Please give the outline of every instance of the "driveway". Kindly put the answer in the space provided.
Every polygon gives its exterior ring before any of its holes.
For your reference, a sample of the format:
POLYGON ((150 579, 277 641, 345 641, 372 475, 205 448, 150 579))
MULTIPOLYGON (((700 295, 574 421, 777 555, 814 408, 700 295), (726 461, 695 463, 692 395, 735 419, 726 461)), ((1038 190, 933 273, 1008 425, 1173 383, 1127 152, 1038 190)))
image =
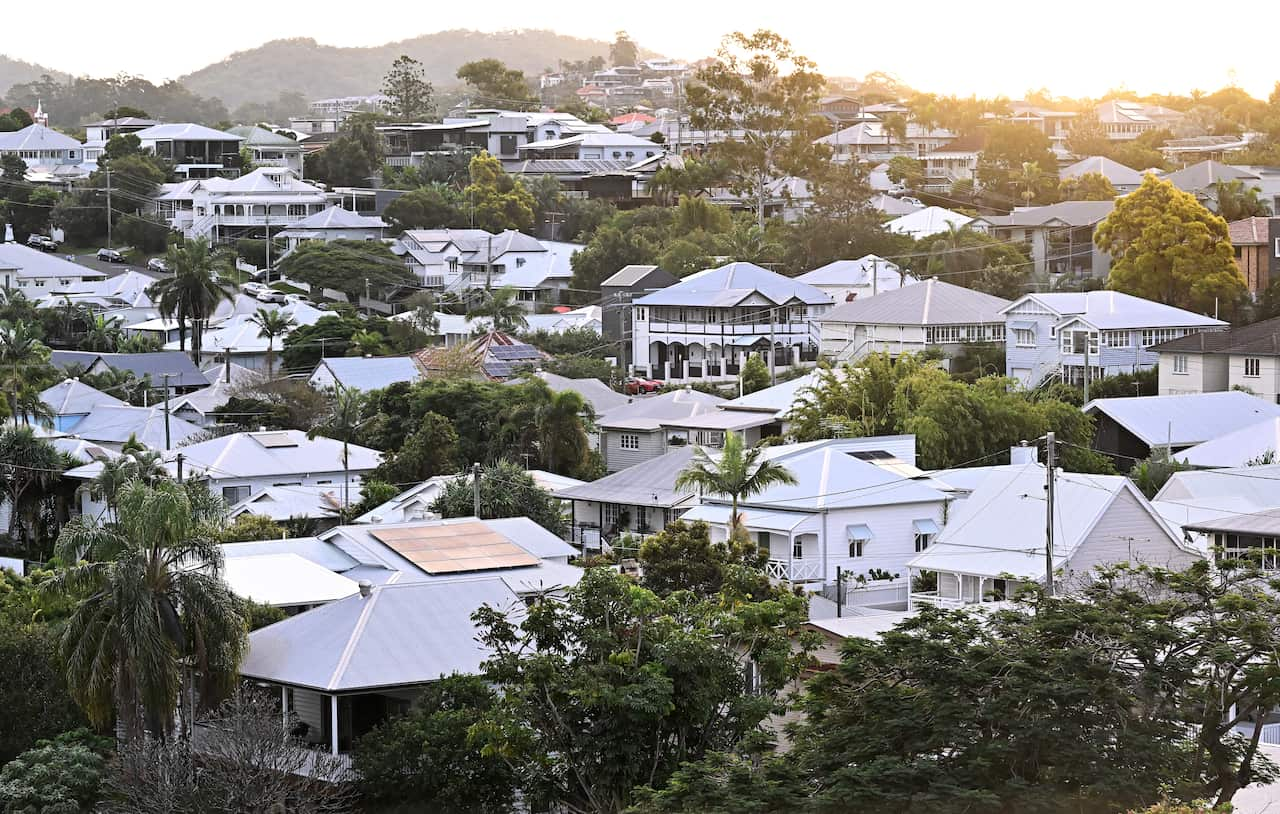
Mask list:
MULTIPOLYGON (((129 271, 134 271, 156 279, 162 279, 165 275, 147 270, 144 266, 139 266, 126 263, 111 263, 98 260, 95 253, 73 255, 70 259, 74 262, 101 272, 109 277, 114 277, 129 271)), ((59 252, 57 256, 67 259, 67 255, 59 252)))

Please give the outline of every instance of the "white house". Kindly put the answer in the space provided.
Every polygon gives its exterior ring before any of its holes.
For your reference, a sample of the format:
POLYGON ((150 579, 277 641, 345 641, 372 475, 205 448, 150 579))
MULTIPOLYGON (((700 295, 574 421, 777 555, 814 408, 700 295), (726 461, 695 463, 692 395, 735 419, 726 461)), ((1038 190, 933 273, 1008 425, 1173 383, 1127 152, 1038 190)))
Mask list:
POLYGON ((1086 174, 1101 175, 1109 181, 1119 194, 1123 195, 1136 190, 1141 184, 1144 177, 1142 173, 1104 156, 1090 156, 1082 159, 1060 170, 1059 175, 1061 179, 1077 179, 1086 174))
POLYGON ((337 206, 331 206, 297 221, 276 235, 287 242, 287 252, 291 252, 304 242, 309 241, 329 242, 335 240, 354 240, 363 241, 382 240, 388 225, 379 217, 364 216, 337 206))
POLYGON ((1001 310, 1006 320, 1006 375, 1032 388, 1052 375, 1077 384, 1084 381, 1087 364, 1090 381, 1105 376, 1151 369, 1160 359, 1153 347, 1174 338, 1206 331, 1216 331, 1229 327, 1223 321, 1116 291, 1093 291, 1081 293, 1028 293, 1001 310))
POLYGON ((192 123, 170 123, 156 125, 134 132, 141 144, 141 148, 173 163, 175 174, 187 178, 212 178, 227 173, 238 174, 240 165, 239 149, 244 137, 192 123))
POLYGON ((132 440, 154 450, 172 450, 200 432, 200 428, 178 417, 166 414, 161 405, 145 407, 102 401, 91 406, 88 412, 66 430, 77 438, 95 443, 118 453, 126 443, 132 440))
POLYGON ((264 238, 269 234, 273 236, 327 209, 330 203, 324 190, 303 181, 291 170, 281 167, 263 167, 233 179, 218 177, 162 185, 153 200, 157 214, 188 239, 205 238, 216 244, 246 237, 264 238))
POLYGON ((97 269, 71 262, 59 256, 45 253, 22 244, 11 242, 0 242, 0 288, 18 291, 31 301, 50 298, 54 292, 89 282, 103 279, 106 275, 97 269))
POLYGON ((112 136, 134 133, 158 125, 160 121, 138 117, 121 117, 113 119, 105 119, 85 124, 84 160, 92 164, 96 163, 103 153, 107 142, 112 136))
POLYGON ((1148 350, 1159 359, 1159 394, 1166 395, 1212 392, 1230 390, 1245 390, 1274 403, 1280 403, 1280 317, 1220 332, 1200 332, 1163 342, 1148 350))
POLYGON ((1096 398, 1080 408, 1095 419, 1093 448, 1116 458, 1120 466, 1128 468, 1134 460, 1144 459, 1155 449, 1166 449, 1176 457, 1183 450, 1280 416, 1280 406, 1241 391, 1227 391, 1198 394, 1136 397, 1096 398))
MULTIPOLYGON (((952 607, 1010 598, 1022 583, 1043 583, 1046 577, 1047 513, 1044 497, 1046 467, 1035 462, 993 468, 968 497, 959 502, 939 535, 908 562, 912 577, 934 575, 936 589, 911 592, 910 605, 931 604, 952 607)), ((1055 586, 1059 591, 1076 590, 1096 566, 1130 562, 1182 569, 1202 555, 1177 536, 1127 477, 1060 473, 1055 480, 1053 563, 1055 586)))
POLYGON ((892 233, 906 235, 918 240, 947 232, 951 228, 958 229, 971 223, 974 219, 941 207, 929 206, 890 220, 884 224, 884 228, 892 233))
POLYGON ((227 133, 242 138, 241 147, 249 150, 254 164, 259 167, 282 167, 292 170, 299 178, 304 175, 303 162, 304 149, 301 142, 267 129, 250 125, 230 128, 227 133))
POLYGON ((982 230, 1003 241, 1029 245, 1034 272, 1043 281, 1054 275, 1064 274, 1078 278, 1105 278, 1110 271, 1111 257, 1094 244, 1094 234, 1097 227, 1114 209, 1115 201, 1065 201, 1045 206, 1021 207, 1006 215, 980 215, 972 221, 973 228, 982 230))
POLYGON ((895 156, 902 155, 914 158, 921 158, 926 154, 944 147, 956 139, 956 134, 951 131, 939 128, 930 128, 915 122, 906 123, 905 141, 898 139, 879 121, 862 121, 818 139, 817 143, 826 145, 831 148, 834 161, 843 162, 854 160, 873 163, 887 161, 895 156))
POLYGON ((519 300, 532 310, 541 302, 558 302, 559 292, 566 288, 572 275, 570 258, 581 247, 576 244, 544 243, 531 236, 512 230, 494 234, 478 229, 407 230, 393 247, 426 288, 449 292, 501 287, 511 284, 519 290, 519 300))
MULTIPOLYGON (((688 437, 670 439, 663 425, 687 421, 696 416, 712 413, 726 399, 698 391, 684 389, 653 396, 633 399, 630 403, 610 409, 598 418, 596 423, 601 435, 600 447, 606 471, 614 472, 664 454, 672 447, 688 444, 688 437)), ((700 440, 695 434, 694 444, 700 440)))
POLYGON ((630 163, 661 156, 665 152, 662 146, 649 139, 623 133, 607 132, 589 132, 558 138, 528 142, 518 148, 521 157, 527 159, 610 160, 624 161, 630 163))
POLYGON ((633 351, 632 368, 639 373, 669 381, 733 380, 750 354, 761 354, 772 369, 782 370, 815 362, 820 341, 816 321, 831 308, 832 298, 819 289, 749 263, 737 262, 695 273, 666 288, 632 299, 633 351))
POLYGON ((40 399, 49 409, 53 415, 53 429, 59 432, 69 432, 98 405, 115 406, 128 406, 126 402, 107 394, 81 382, 76 378, 68 378, 40 392, 40 399))
POLYGON ((17 131, 0 133, 0 155, 15 155, 23 160, 30 169, 51 171, 60 166, 77 165, 84 161, 83 145, 75 139, 56 131, 41 123, 34 123, 17 131))
MULTIPOLYGON (((413 486, 355 519, 354 524, 390 524, 439 519, 438 515, 431 510, 432 505, 449 483, 460 478, 470 482, 470 474, 465 472, 460 474, 442 475, 435 476, 413 486)), ((584 481, 541 470, 525 470, 537 486, 550 492, 581 485, 584 481)))
MULTIPOLYGON (((273 366, 278 364, 284 337, 279 336, 269 339, 262 335, 260 326, 252 320, 252 315, 236 314, 219 321, 203 333, 200 363, 225 361, 228 356, 236 364, 251 370, 272 373, 267 369, 267 356, 269 347, 274 354, 273 366)), ((294 322, 292 326, 285 335, 302 326, 312 325, 328 314, 304 302, 294 302, 273 308, 294 322)), ((163 348, 171 351, 180 349, 180 340, 167 342, 163 348)), ((259 306, 267 310, 273 310, 272 306, 259 306)))
POLYGON ((1005 322, 1001 311, 1010 302, 1001 298, 931 278, 920 283, 840 305, 820 318, 822 354, 837 361, 855 361, 872 353, 887 353, 895 357, 905 353, 919 353, 932 348, 939 348, 948 356, 955 354, 964 343, 1003 342, 1005 338, 1005 322))
POLYGON ((855 260, 837 260, 795 277, 797 281, 810 285, 829 295, 836 304, 851 302, 856 299, 863 299, 917 282, 915 278, 893 263, 877 256, 870 254, 855 260))

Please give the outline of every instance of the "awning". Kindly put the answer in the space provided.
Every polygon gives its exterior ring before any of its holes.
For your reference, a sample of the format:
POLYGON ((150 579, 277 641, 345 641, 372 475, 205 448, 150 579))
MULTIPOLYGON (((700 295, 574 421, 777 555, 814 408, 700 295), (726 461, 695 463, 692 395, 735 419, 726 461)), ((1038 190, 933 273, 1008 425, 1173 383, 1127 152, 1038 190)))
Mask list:
POLYGON ((1034 330, 1037 326, 1036 322, 1020 321, 1008 323, 1010 328, 1017 329, 1034 330))
MULTIPOLYGON (((772 531, 782 533, 793 533, 812 520, 816 520, 817 516, 809 513, 771 511, 740 507, 739 511, 744 526, 750 530, 772 531)), ((729 506, 704 504, 694 507, 679 518, 688 522, 699 521, 726 526, 730 521, 731 510, 729 506)))
POLYGON ((916 534, 924 534, 935 535, 939 533, 939 528, 936 522, 931 519, 913 520, 913 529, 916 534))
POLYGON ((735 346, 746 347, 752 346, 758 342, 766 340, 767 338, 763 336, 743 336, 739 337, 736 337, 730 344, 735 346))
POLYGON ((847 539, 852 540, 868 540, 872 539, 873 535, 868 525, 864 524, 852 524, 847 526, 847 539))

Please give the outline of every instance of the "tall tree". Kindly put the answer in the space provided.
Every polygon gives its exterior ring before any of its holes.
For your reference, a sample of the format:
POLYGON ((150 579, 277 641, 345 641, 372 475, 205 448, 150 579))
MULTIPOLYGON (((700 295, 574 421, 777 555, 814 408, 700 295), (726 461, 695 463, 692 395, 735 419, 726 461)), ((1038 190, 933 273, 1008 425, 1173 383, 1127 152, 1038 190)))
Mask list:
POLYGON ((1046 202, 1056 194, 1056 175, 1042 170, 1058 166, 1047 136, 1040 130, 1029 125, 1016 123, 1002 123, 990 127, 986 144, 980 154, 976 172, 977 181, 983 195, 993 205, 1007 208, 1023 201, 1034 203, 1046 202), (1035 164, 1042 172, 1031 179, 1023 173, 1026 164, 1035 164))
POLYGON ((70 565, 50 582, 49 587, 81 598, 66 624, 60 644, 71 692, 96 727, 118 720, 131 740, 147 731, 153 739, 169 738, 185 684, 194 694, 182 703, 184 723, 189 726, 195 711, 189 707, 195 697, 203 708, 213 707, 231 692, 248 641, 241 603, 220 578, 221 554, 215 541, 224 506, 204 489, 165 480, 151 487, 135 480, 121 490, 117 522, 105 526, 81 516, 64 527, 57 544, 57 557, 70 565))
POLYGON ((1224 312, 1232 315, 1246 295, 1246 283, 1234 260, 1225 220, 1207 210, 1191 195, 1178 189, 1171 183, 1148 174, 1138 190, 1118 200, 1114 210, 1095 230, 1095 244, 1113 257, 1109 288, 1166 304, 1203 313, 1224 312))
POLYGON ((828 130, 826 120, 817 114, 817 102, 826 82, 812 61, 794 52, 789 42, 773 32, 761 30, 750 36, 737 31, 724 39, 715 59, 698 71, 687 92, 692 127, 709 132, 719 131, 730 137, 712 142, 707 153, 724 168, 734 192, 748 196, 761 230, 764 224, 769 182, 785 176, 808 177, 827 160, 830 150, 816 141, 828 130))
POLYGON ((1094 111, 1088 111, 1077 116, 1072 122, 1066 142, 1067 149, 1080 158, 1109 154, 1111 149, 1111 142, 1094 111))
POLYGON ((610 47, 610 61, 613 66, 636 66, 638 62, 638 47, 625 30, 619 30, 615 36, 615 40, 610 47))
POLYGON ((1095 201, 1114 200, 1118 195, 1117 191, 1106 176, 1100 173, 1085 173, 1079 176, 1064 178, 1059 182, 1059 191, 1063 200, 1076 201, 1095 201))
POLYGON ((343 490, 343 509, 351 507, 349 458, 349 447, 359 431, 372 417, 369 413, 369 399, 363 391, 347 388, 340 388, 331 397, 328 414, 314 427, 308 433, 308 438, 314 438, 319 435, 336 438, 342 442, 343 490))
POLYGON ((517 290, 511 286, 505 286, 496 290, 488 290, 484 292, 481 302, 469 310, 468 315, 474 318, 488 318, 494 330, 510 333, 528 327, 527 312, 517 299, 517 290))
POLYGON ((518 70, 509 68, 500 60, 492 58, 486 58, 463 64, 458 70, 456 76, 467 83, 479 96, 475 101, 492 106, 519 110, 530 109, 538 103, 533 96, 523 72, 518 70))
POLYGON ((259 308, 250 318, 250 322, 258 326, 260 337, 267 338, 268 342, 266 361, 268 375, 272 374, 274 367, 274 343, 277 337, 282 337, 286 335, 296 326, 296 322, 292 316, 285 314, 278 310, 259 308))
POLYGON ((1228 223, 1245 218, 1254 217, 1266 217, 1271 215, 1270 205, 1261 197, 1261 189, 1255 186, 1248 186, 1240 179, 1217 181, 1214 185, 1214 195, 1217 205, 1217 211, 1228 223))
POLYGON ((7 532, 11 541, 21 544, 24 555, 37 560, 45 553, 35 550, 33 528, 39 506, 46 502, 52 494, 62 471, 68 468, 63 458, 48 440, 36 436, 30 427, 21 426, 0 429, 0 488, 9 506, 9 522, 7 532))
MULTIPOLYGON (((528 472, 510 461, 500 461, 482 468, 479 478, 480 518, 487 519, 524 516, 562 538, 567 534, 568 528, 560 502, 536 483, 528 472)), ((444 517, 464 517, 477 515, 474 507, 475 485, 470 476, 464 475, 448 482, 430 508, 444 517)))
POLYGON ((24 322, 11 323, 0 321, 0 374, 3 378, 3 387, 11 418, 15 427, 24 420, 19 398, 20 392, 26 384, 36 378, 40 370, 47 366, 51 351, 40 340, 35 326, 24 322))
POLYGON ((388 108, 391 115, 402 121, 427 121, 435 117, 436 113, 432 86, 425 78, 425 72, 420 62, 406 55, 401 55, 394 62, 382 81, 382 93, 389 98, 388 108))
POLYGON ((414 229, 447 227, 461 225, 462 215, 459 210, 457 193, 444 184, 437 183, 413 189, 393 200, 387 207, 384 214, 387 219, 401 229, 414 229))
POLYGON ((746 450, 740 433, 726 433, 724 445, 718 456, 713 457, 704 447, 695 447, 691 462, 676 476, 676 487, 695 487, 704 494, 731 498, 731 514, 730 521, 732 536, 736 537, 745 532, 738 509, 740 501, 758 494, 775 485, 796 483, 795 477, 784 465, 773 462, 766 457, 766 448, 758 446, 746 450))
POLYGON ((469 168, 470 183, 460 194, 461 214, 471 226, 493 232, 497 232, 509 229, 528 231, 533 225, 534 198, 519 180, 506 173, 498 159, 483 151, 471 159, 469 168))
POLYGON ((200 364, 203 335, 209 320, 220 301, 233 299, 233 293, 218 278, 218 267, 210 253, 208 243, 202 238, 171 246, 166 256, 166 263, 171 275, 152 284, 151 292, 162 315, 177 322, 180 348, 185 350, 188 330, 191 334, 191 351, 193 360, 200 364))

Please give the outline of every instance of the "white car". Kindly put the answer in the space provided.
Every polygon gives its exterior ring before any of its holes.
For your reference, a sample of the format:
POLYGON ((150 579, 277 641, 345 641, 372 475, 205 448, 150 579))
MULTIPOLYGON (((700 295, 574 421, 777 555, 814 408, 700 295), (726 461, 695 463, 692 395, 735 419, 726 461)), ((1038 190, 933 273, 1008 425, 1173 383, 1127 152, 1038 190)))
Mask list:
POLYGON ((284 294, 284 301, 289 304, 300 303, 312 304, 312 301, 306 295, 295 293, 284 294))
POLYGON ((268 290, 268 287, 263 284, 255 282, 249 282, 242 284, 241 289, 246 295, 256 298, 260 298, 259 296, 260 292, 268 290))
POLYGON ((278 303, 282 304, 286 302, 286 296, 284 293, 266 286, 261 286, 259 290, 253 292, 252 296, 264 303, 278 303))

